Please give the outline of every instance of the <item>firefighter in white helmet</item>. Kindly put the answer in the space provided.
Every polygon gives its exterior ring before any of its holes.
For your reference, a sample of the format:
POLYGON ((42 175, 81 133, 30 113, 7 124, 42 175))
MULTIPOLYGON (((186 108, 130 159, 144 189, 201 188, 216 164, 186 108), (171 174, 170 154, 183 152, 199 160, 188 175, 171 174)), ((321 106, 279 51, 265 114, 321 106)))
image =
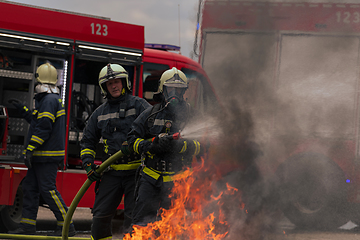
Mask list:
POLYGON ((124 220, 123 231, 126 233, 130 226, 131 222, 131 215, 134 204, 135 173, 141 161, 139 155, 128 152, 125 144, 127 144, 126 139, 132 123, 145 109, 151 106, 146 100, 132 95, 128 73, 121 65, 108 63, 99 73, 99 84, 102 94, 107 100, 95 110, 88 120, 81 143, 81 158, 89 179, 92 181, 97 181, 95 202, 92 210, 93 216, 91 233, 94 240, 101 239, 109 239, 112 237, 111 226, 111 222, 124 193, 124 220), (120 150, 124 153, 130 154, 117 160, 117 162, 110 166, 110 170, 106 172, 101 176, 95 171, 97 167, 94 162, 96 151, 96 147, 101 137, 103 140, 103 153, 106 159, 120 150))
POLYGON ((141 167, 139 176, 142 176, 137 180, 136 197, 136 202, 133 214, 132 225, 145 225, 150 222, 156 221, 159 208, 169 209, 171 202, 168 196, 173 185, 173 176, 185 168, 190 166, 193 156, 198 156, 203 154, 204 150, 200 142, 194 139, 183 139, 175 140, 171 138, 172 134, 176 133, 182 130, 188 122, 191 116, 189 107, 184 98, 184 94, 188 87, 188 81, 185 74, 174 67, 163 73, 160 79, 158 91, 153 98, 161 102, 144 111, 134 122, 128 135, 129 146, 134 152, 145 155, 144 163, 141 167), (145 140, 155 138, 152 142, 145 140))
POLYGON ((57 75, 57 71, 55 67, 48 63, 45 63, 38 67, 38 68, 35 75, 37 82, 36 86, 35 87, 35 93, 54 93, 58 94, 60 93, 59 89, 56 85, 56 84, 58 80, 57 75))
MULTIPOLYGON (((26 145, 24 152, 24 160, 25 164, 28 168, 27 174, 22 184, 23 194, 23 202, 22 217, 18 229, 8 232, 12 234, 35 234, 36 226, 36 221, 39 204, 40 194, 54 214, 57 220, 57 228, 55 232, 48 234, 54 236, 61 236, 66 213, 68 209, 56 187, 56 179, 58 166, 64 161, 65 151, 65 129, 66 119, 65 110, 60 97, 60 92, 56 84, 58 80, 56 68, 49 63, 38 66, 35 76, 37 82, 35 88, 35 108, 33 113, 17 99, 8 100, 19 109, 21 114, 30 124, 26 145)), ((69 236, 75 236, 75 231, 74 224, 71 222, 69 228, 69 236)))

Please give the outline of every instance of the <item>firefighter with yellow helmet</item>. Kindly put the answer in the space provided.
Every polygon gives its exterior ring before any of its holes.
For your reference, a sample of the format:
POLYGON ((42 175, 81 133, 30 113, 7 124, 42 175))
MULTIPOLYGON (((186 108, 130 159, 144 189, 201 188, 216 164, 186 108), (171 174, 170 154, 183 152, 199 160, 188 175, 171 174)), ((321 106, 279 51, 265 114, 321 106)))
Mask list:
MULTIPOLYGON (((30 125, 24 153, 24 160, 25 164, 28 168, 27 174, 22 184, 23 194, 23 202, 22 217, 18 229, 7 232, 11 234, 35 234, 36 226, 36 221, 39 204, 40 195, 44 200, 54 214, 57 220, 57 229, 48 235, 55 236, 61 236, 66 213, 68 209, 56 187, 56 179, 58 166, 64 161, 65 151, 65 129, 66 119, 65 110, 60 97, 60 90, 56 85, 58 80, 56 68, 48 62, 39 66, 36 71, 35 77, 37 82, 35 88, 35 110, 32 112, 17 99, 9 99, 10 103, 17 107, 21 114, 27 121, 30 125)), ((69 236, 74 236, 76 232, 72 221, 69 227, 69 236)))
POLYGON ((111 228, 111 221, 124 194, 124 218, 123 232, 127 232, 131 223, 131 215, 134 204, 135 173, 140 164, 140 156, 132 153, 118 160, 101 176, 95 170, 97 167, 94 162, 97 144, 102 137, 103 143, 103 150, 104 160, 120 150, 127 154, 125 146, 129 130, 132 123, 143 111, 151 106, 146 100, 132 95, 128 73, 121 65, 109 63, 101 69, 98 80, 101 92, 106 101, 95 110, 90 117, 84 131, 83 137, 81 141, 81 158, 83 163, 83 167, 86 171, 90 181, 97 181, 95 201, 92 212, 93 214, 91 234, 93 240, 102 239, 111 239, 112 235, 111 228))
POLYGON ((136 201, 133 216, 132 224, 143 226, 150 222, 156 221, 159 208, 169 209, 171 202, 168 196, 173 185, 173 176, 178 173, 191 164, 193 156, 198 156, 202 154, 204 150, 199 141, 192 139, 184 139, 174 140, 169 136, 182 130, 188 122, 191 116, 189 107, 184 98, 184 94, 188 87, 188 81, 186 75, 181 71, 174 67, 163 73, 160 79, 158 91, 154 96, 154 100, 161 102, 144 111, 134 122, 128 135, 129 148, 135 152, 143 155, 143 164, 140 168, 140 177, 137 181, 136 194, 136 201), (145 139, 154 139, 152 142, 145 139))

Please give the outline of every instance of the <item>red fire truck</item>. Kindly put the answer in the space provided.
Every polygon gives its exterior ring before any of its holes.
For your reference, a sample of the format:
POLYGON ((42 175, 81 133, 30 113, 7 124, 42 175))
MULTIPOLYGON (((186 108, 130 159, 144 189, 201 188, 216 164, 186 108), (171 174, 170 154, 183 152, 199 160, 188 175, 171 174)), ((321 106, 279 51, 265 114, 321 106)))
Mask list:
POLYGON ((350 220, 359 224, 360 218, 359 204, 360 200, 360 140, 359 136, 360 122, 360 77, 359 73, 360 19, 360 5, 355 3, 344 3, 340 1, 332 1, 328 3, 292 1, 267 1, 269 2, 205 0, 200 2, 199 41, 195 44, 199 46, 199 61, 207 73, 221 99, 232 98, 237 100, 240 106, 251 115, 254 125, 253 137, 261 147, 264 154, 257 163, 265 178, 276 183, 278 194, 275 199, 288 219, 299 227, 338 227, 350 220))
MULTIPOLYGON (((176 67, 184 72, 189 79, 189 87, 186 98, 199 111, 204 111, 217 100, 206 74, 200 65, 189 58, 175 52, 180 48, 170 45, 148 44, 145 49, 144 36, 144 27, 140 26, 112 21, 107 18, 24 5, 1 0, 0 5, 0 177, 0 232, 4 232, 15 227, 20 220, 22 207, 22 192, 21 183, 25 176, 27 169, 20 159, 28 129, 28 125, 12 105, 8 103, 8 99, 16 98, 32 109, 34 90, 34 74, 37 67, 45 62, 49 62, 57 68, 59 77, 58 84, 61 90, 61 97, 66 107, 67 121, 66 155, 57 177, 57 187, 68 207, 86 179, 86 175, 81 167, 81 161, 79 157, 80 148, 79 143, 82 137, 82 131, 91 112, 104 101, 100 94, 98 83, 98 75, 101 68, 110 62, 121 64, 129 73, 131 81, 133 94, 145 98, 151 103, 153 92, 157 91, 158 81, 162 73, 169 68, 176 67)), ((90 188, 77 206, 91 208, 94 200, 94 191, 90 188)), ((102 156, 101 143, 99 143, 96 159, 100 160, 102 156)), ((124 207, 120 204, 119 211, 124 207)))

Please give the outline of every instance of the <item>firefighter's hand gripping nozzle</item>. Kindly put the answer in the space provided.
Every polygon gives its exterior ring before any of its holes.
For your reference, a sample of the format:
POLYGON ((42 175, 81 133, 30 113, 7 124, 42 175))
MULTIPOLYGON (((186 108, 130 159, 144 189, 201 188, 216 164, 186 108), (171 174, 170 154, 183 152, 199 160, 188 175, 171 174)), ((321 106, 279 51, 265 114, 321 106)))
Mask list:
POLYGON ((180 132, 176 132, 178 133, 175 133, 171 135, 170 135, 167 133, 160 133, 157 137, 153 137, 152 140, 153 143, 155 139, 156 138, 165 138, 171 140, 177 140, 181 138, 182 138, 180 134, 180 132))
POLYGON ((180 133, 177 133, 170 135, 167 133, 162 133, 157 136, 151 139, 151 143, 149 146, 147 151, 152 154, 162 154, 167 153, 172 151, 172 147, 171 140, 176 140, 180 138, 180 133))

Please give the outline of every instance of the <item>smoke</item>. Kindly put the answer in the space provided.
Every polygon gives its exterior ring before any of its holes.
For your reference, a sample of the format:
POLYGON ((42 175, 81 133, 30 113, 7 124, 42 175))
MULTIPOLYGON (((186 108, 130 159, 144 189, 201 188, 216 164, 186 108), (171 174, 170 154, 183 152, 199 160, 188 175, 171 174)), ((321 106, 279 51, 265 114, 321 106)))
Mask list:
MULTIPOLYGON (((271 115, 278 100, 274 92, 273 80, 274 76, 277 35, 266 31, 263 33, 240 33, 232 32, 222 33, 214 32, 207 35, 204 67, 210 77, 223 106, 221 113, 216 115, 217 128, 220 132, 216 147, 217 151, 213 154, 211 159, 224 173, 223 184, 228 183, 239 190, 242 194, 225 199, 224 208, 226 219, 230 226, 229 233, 225 239, 237 239, 252 240, 263 239, 266 235, 276 231, 276 225, 281 216, 275 203, 277 199, 273 195, 272 186, 269 179, 262 174, 257 161, 267 158, 265 150, 265 144, 269 140, 271 123, 267 117, 271 115), (240 201, 245 204, 244 209, 239 208, 240 201)), ((271 27, 272 22, 266 22, 267 26, 271 27)))
MULTIPOLYGON (((276 30, 276 23, 267 19, 262 32, 248 31, 208 32, 203 47, 206 48, 203 64, 221 101, 223 109, 209 114, 205 119, 211 119, 211 125, 202 120, 202 126, 206 126, 214 132, 212 140, 216 145, 216 151, 212 153, 211 160, 224 172, 223 183, 227 182, 242 191, 241 199, 230 198, 224 205, 231 228, 226 239, 261 239, 277 230, 277 224, 282 217, 279 207, 281 200, 274 189, 277 179, 273 175, 281 162, 302 151, 319 152, 325 156, 334 156, 333 161, 345 158, 352 162, 353 155, 350 149, 341 139, 354 139, 356 116, 356 102, 358 43, 358 38, 349 36, 325 36, 286 34, 279 35, 276 30), (247 214, 238 208, 236 201, 244 201, 247 214), (240 167, 234 170, 235 165, 240 167)), ((334 167, 324 163, 318 168, 313 170, 314 176, 334 171, 334 167)), ((223 17, 224 13, 218 13, 219 20, 223 17)), ((306 194, 317 194, 306 190, 306 194)), ((329 181, 335 185, 335 181, 329 181)))

